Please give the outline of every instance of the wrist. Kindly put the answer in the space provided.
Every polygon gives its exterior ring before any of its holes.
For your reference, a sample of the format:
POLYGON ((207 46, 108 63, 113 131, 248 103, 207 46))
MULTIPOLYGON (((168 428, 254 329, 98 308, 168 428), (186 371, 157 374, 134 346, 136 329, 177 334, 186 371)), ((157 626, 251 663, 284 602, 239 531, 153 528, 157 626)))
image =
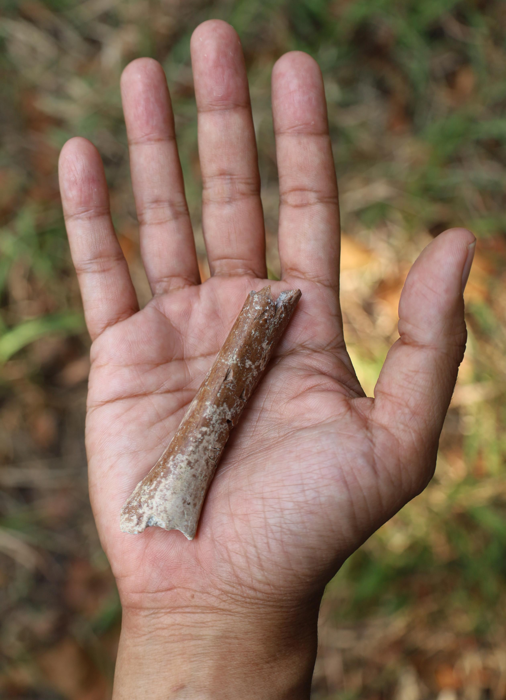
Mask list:
POLYGON ((114 700, 128 700, 149 695, 150 700, 210 700, 247 699, 276 700, 308 700, 310 692, 311 681, 317 649, 317 633, 318 601, 299 610, 247 613, 229 610, 216 612, 203 611, 178 613, 124 610, 115 679, 114 700))

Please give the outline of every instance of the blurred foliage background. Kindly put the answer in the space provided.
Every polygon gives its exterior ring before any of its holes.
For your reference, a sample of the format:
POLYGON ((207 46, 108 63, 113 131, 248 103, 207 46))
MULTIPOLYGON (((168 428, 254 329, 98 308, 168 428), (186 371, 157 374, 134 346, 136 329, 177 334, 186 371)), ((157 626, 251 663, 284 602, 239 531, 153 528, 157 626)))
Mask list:
POLYGON ((215 0, 1 0, 0 33, 0 698, 99 700, 109 698, 121 611, 108 565, 98 543, 87 496, 83 428, 89 344, 66 242, 57 186, 57 159, 60 146, 73 134, 91 138, 104 157, 117 231, 142 301, 150 298, 141 265, 119 91, 119 74, 128 61, 143 54, 159 59, 166 71, 172 95, 181 154, 203 273, 207 270, 200 228, 200 184, 189 41, 194 26, 211 16, 228 20, 243 40, 250 78, 267 225, 270 269, 276 274, 277 184, 269 89, 272 64, 286 50, 303 49, 315 57, 323 70, 342 202, 343 246, 342 294, 346 336, 359 376, 370 395, 388 347, 396 338, 397 302, 407 271, 419 251, 445 228, 464 224, 479 238, 474 269, 466 292, 469 332, 468 349, 441 442, 438 470, 429 488, 361 548, 328 587, 321 615, 320 650, 314 679, 313 700, 458 700, 506 699, 506 482, 504 473, 506 410, 506 206, 506 3, 502 0, 215 0))

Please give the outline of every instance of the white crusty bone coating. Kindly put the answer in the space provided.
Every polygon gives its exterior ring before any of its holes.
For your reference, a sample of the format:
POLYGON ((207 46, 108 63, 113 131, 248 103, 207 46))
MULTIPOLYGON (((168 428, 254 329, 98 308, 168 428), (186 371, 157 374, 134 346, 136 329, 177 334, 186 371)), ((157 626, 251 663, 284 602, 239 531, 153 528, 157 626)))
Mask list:
POLYGON ((277 343, 284 331, 301 296, 300 290, 283 291, 275 302, 272 298, 269 286, 259 292, 250 292, 234 325, 168 447, 146 477, 139 483, 122 509, 120 523, 122 532, 134 534, 140 533, 150 526, 158 526, 167 530, 180 530, 190 541, 195 536, 203 503, 231 430, 237 423, 245 405, 255 388, 271 357, 277 343))

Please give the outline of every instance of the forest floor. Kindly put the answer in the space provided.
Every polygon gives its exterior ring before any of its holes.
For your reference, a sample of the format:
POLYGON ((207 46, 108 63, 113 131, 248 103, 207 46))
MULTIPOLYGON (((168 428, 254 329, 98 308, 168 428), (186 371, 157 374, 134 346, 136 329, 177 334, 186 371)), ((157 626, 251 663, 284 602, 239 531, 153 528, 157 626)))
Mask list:
POLYGON ((231 21, 243 41, 250 78, 272 275, 276 275, 277 178, 270 108, 270 74, 274 61, 288 49, 305 49, 317 59, 324 74, 342 206, 343 252, 342 295, 346 337, 358 375, 370 396, 387 350, 396 338, 397 303, 408 269, 422 248, 447 227, 465 225, 478 236, 477 255, 466 294, 469 335, 468 348, 441 441, 437 472, 429 487, 353 555, 327 589, 321 616, 320 646, 313 686, 313 700, 506 700, 506 577, 506 195, 506 3, 500 0, 222 0, 212 3, 194 0, 3 0, 0 21, 0 584, 0 697, 45 700, 104 700, 109 697, 121 614, 114 582, 97 537, 88 500, 83 433, 89 342, 83 322, 80 298, 69 257, 59 199, 56 164, 59 150, 69 136, 84 135, 95 143, 104 158, 118 235, 143 304, 150 297, 141 264, 119 92, 119 74, 128 61, 143 54, 160 60, 166 71, 173 100, 179 144, 203 275, 208 274, 201 234, 200 185, 189 39, 198 21, 215 16, 231 21))

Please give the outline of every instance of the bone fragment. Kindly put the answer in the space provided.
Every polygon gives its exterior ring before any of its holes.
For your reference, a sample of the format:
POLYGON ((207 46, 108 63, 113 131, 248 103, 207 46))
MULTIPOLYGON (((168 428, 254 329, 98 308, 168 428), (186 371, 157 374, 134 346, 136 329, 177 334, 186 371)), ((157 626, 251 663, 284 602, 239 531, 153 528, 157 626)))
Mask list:
POLYGON ((139 483, 122 509, 120 523, 121 531, 135 535, 150 526, 158 526, 167 530, 180 530, 190 541, 195 536, 203 503, 231 430, 237 424, 246 403, 256 386, 301 297, 300 290, 283 291, 275 302, 272 298, 269 286, 258 292, 250 292, 234 325, 206 377, 195 396, 170 444, 146 477, 139 483))

